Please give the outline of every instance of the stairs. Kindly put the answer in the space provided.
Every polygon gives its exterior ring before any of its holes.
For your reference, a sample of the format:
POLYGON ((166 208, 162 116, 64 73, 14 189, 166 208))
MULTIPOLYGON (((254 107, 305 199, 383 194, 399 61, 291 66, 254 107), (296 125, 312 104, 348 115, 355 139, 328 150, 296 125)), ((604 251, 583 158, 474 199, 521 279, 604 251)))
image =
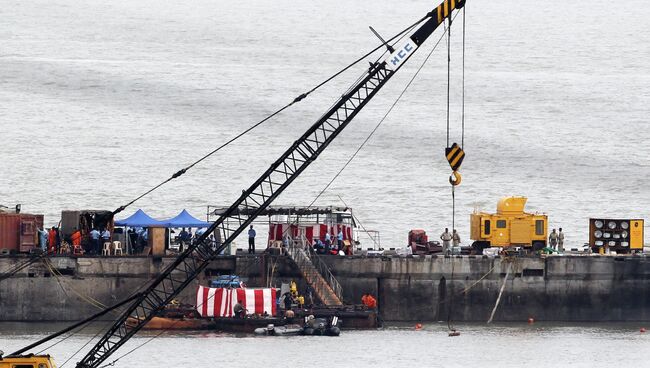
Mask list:
POLYGON ((308 246, 306 250, 298 244, 292 244, 287 248, 288 254, 297 266, 306 282, 314 289, 314 292, 324 305, 329 306, 338 306, 343 305, 342 300, 342 288, 327 266, 308 246))

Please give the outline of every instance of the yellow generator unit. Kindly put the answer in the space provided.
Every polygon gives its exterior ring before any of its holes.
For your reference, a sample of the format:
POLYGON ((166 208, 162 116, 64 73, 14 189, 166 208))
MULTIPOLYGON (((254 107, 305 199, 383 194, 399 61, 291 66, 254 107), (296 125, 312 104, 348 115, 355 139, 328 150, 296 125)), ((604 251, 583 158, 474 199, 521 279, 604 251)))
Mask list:
POLYGON ((527 197, 504 197, 498 201, 496 214, 481 212, 472 213, 470 218, 471 232, 470 237, 474 241, 472 245, 477 254, 482 254, 483 249, 490 247, 500 247, 521 246, 538 250, 546 247, 548 227, 548 217, 544 214, 533 214, 524 212, 524 208, 527 201, 527 197))
POLYGON ((593 218, 589 220, 590 226, 590 230, 589 243, 593 251, 603 253, 608 249, 616 251, 616 254, 636 252, 643 252, 644 244, 644 220, 640 219, 619 219, 593 218))

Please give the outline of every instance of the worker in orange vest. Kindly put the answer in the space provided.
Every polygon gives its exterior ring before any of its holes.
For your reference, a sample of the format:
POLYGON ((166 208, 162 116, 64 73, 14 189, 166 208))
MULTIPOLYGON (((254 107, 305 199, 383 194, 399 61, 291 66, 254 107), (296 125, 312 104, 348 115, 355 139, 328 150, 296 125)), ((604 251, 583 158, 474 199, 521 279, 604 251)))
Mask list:
POLYGON ((77 245, 77 246, 81 245, 81 232, 75 228, 75 231, 72 233, 71 238, 72 245, 77 245))
POLYGON ((56 253, 57 243, 57 232, 54 226, 49 230, 48 237, 48 254, 52 254, 56 253))
POLYGON ((372 295, 368 294, 366 298, 366 306, 370 309, 374 309, 377 307, 377 303, 375 298, 372 295))

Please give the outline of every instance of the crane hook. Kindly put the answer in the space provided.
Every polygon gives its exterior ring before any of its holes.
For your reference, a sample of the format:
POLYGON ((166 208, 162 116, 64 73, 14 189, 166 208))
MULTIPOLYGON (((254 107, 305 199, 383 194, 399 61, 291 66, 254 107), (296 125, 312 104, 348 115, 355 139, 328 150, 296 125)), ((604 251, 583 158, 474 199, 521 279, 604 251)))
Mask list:
POLYGON ((462 178, 459 172, 457 171, 453 171, 449 178, 449 181, 452 186, 456 186, 461 184, 462 178))

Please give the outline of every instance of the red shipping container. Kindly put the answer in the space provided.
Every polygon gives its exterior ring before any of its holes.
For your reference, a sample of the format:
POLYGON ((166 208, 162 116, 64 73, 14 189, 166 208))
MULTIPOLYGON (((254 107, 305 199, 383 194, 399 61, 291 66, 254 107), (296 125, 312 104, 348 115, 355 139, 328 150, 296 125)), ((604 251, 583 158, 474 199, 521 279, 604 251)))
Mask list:
POLYGON ((39 247, 38 236, 38 229, 42 227, 44 219, 43 215, 23 214, 10 213, 0 212, 0 251, 15 253, 20 252, 25 253, 29 252, 33 249, 39 247))

